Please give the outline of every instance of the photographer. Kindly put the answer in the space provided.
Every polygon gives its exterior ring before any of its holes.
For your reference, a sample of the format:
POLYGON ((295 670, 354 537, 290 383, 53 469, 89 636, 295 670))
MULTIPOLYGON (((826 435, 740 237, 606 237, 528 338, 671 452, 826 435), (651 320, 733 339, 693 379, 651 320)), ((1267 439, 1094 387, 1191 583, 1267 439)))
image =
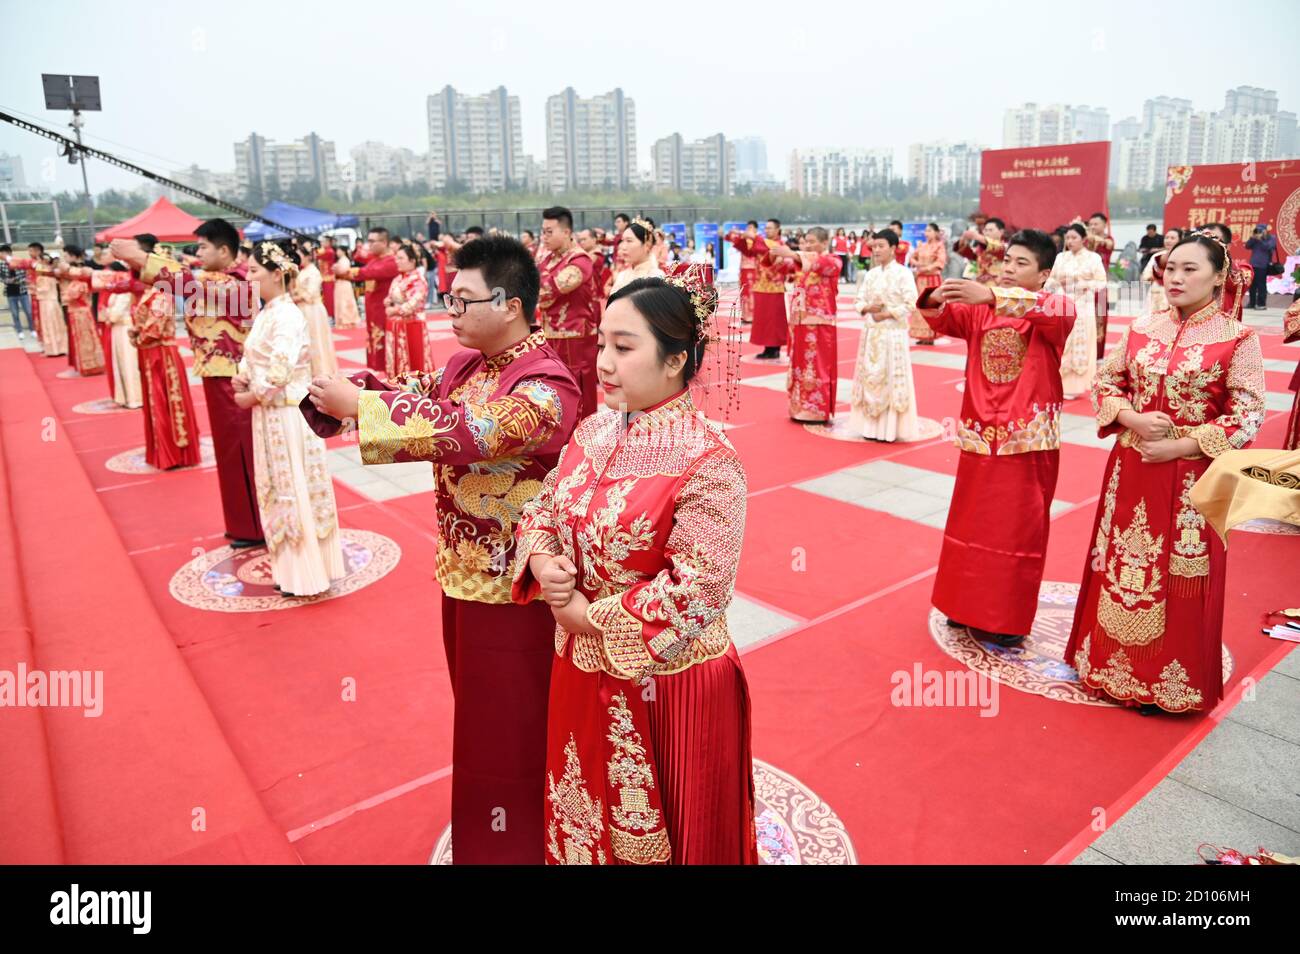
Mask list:
POLYGON ((1267 306, 1267 289, 1266 285, 1269 269, 1276 254, 1277 244, 1276 237, 1270 234, 1268 223, 1259 223, 1253 231, 1251 237, 1244 244, 1251 254, 1250 262, 1253 272, 1253 277, 1249 293, 1248 307, 1255 310, 1264 310, 1267 306))

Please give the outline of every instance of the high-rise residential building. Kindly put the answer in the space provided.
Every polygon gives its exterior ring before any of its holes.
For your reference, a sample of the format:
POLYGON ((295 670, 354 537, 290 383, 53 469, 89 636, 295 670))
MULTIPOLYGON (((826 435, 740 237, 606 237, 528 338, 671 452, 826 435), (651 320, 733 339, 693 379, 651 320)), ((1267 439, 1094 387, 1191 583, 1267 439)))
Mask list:
POLYGON ((1275 145, 1273 158, 1277 159, 1286 158, 1300 158, 1300 132, 1297 127, 1297 117, 1294 112, 1286 111, 1279 111, 1276 115, 1276 124, 1275 145))
POLYGON ((551 190, 558 192, 574 189, 626 189, 636 181, 636 141, 634 101, 617 88, 608 93, 588 98, 579 97, 571 87, 558 94, 548 97, 546 109, 547 175, 551 190))
POLYGON ((1155 129, 1157 122, 1174 118, 1183 113, 1192 111, 1193 105, 1190 100, 1174 97, 1160 96, 1145 101, 1143 106, 1142 133, 1152 133, 1155 129))
POLYGON ((1278 112, 1278 95, 1276 91, 1253 87, 1241 86, 1226 92, 1223 113, 1231 115, 1252 115, 1261 114, 1270 115, 1278 112))
POLYGON ((1140 190, 1152 188, 1163 181, 1168 165, 1184 164, 1189 161, 1204 162, 1208 153, 1208 126, 1209 114, 1193 112, 1185 101, 1174 101, 1163 98, 1165 102, 1145 104, 1143 128, 1140 134, 1119 140, 1112 147, 1115 154, 1115 184, 1122 189, 1140 190))
POLYGON ((270 163, 268 152, 269 141, 264 137, 252 132, 246 140, 234 144, 235 160, 235 173, 240 192, 252 201, 265 200, 266 187, 268 183, 267 170, 270 163))
POLYGON ((27 193, 28 189, 24 173, 22 158, 17 154, 0 153, 0 195, 10 196, 27 193))
POLYGON ((933 196, 946 187, 979 190, 982 146, 968 142, 949 143, 941 141, 930 143, 916 143, 909 146, 907 175, 909 180, 933 196))
POLYGON ((1111 125, 1108 111, 1104 108, 1095 108, 1084 106, 1074 106, 1071 113, 1073 136, 1072 142, 1097 142, 1107 140, 1111 137, 1111 125))
POLYGON ((885 184, 894 179, 893 168, 893 149, 826 148, 797 149, 791 152, 788 183, 790 190, 802 195, 813 196, 830 195, 851 196, 885 184))
POLYGON ((1113 152, 1114 184, 1121 188, 1140 190, 1158 187, 1164 182, 1168 166, 1242 162, 1289 158, 1297 154, 1295 113, 1277 110, 1277 92, 1253 87, 1242 87, 1226 92, 1224 108, 1217 112, 1195 110, 1190 100, 1160 96, 1144 102, 1142 128, 1135 132, 1129 123, 1117 124, 1113 152))
POLYGON ((325 194, 338 194, 341 188, 333 142, 325 140, 314 133, 290 143, 276 143, 253 132, 246 140, 234 144, 235 156, 235 176, 239 193, 257 202, 285 195, 296 186, 314 185, 317 192, 325 194))
POLYGON ((366 198, 374 198, 380 190, 414 185, 419 182, 427 184, 428 166, 427 157, 418 155, 408 148, 391 146, 375 141, 366 141, 350 150, 352 183, 358 194, 366 198))
POLYGON ((1142 121, 1134 117, 1128 117, 1113 124, 1111 132, 1111 144, 1108 175, 1108 185, 1117 186, 1119 179, 1119 164, 1122 145, 1125 141, 1136 139, 1141 135, 1143 128, 1142 121))
POLYGON ((653 165, 653 186, 658 189, 708 195, 728 195, 733 193, 736 179, 737 152, 734 143, 728 142, 721 133, 688 143, 679 134, 675 133, 656 141, 652 149, 653 165))
POLYGON ((668 191, 681 191, 681 176, 683 139, 680 134, 674 133, 656 141, 652 147, 651 152, 653 175, 652 180, 654 189, 668 191))
MULTIPOLYGON (((169 178, 190 187, 228 201, 238 200, 245 195, 235 172, 215 172, 193 164, 187 168, 170 172, 169 178)), ((192 197, 163 185, 152 198, 163 194, 171 201, 192 201, 192 197)))
POLYGON ((311 178, 320 184, 321 191, 326 194, 338 194, 340 187, 334 143, 323 139, 313 132, 291 145, 294 151, 305 155, 306 162, 311 178))
POLYGON ((735 148, 736 160, 736 184, 743 184, 765 181, 770 175, 767 164, 767 157, 765 139, 750 136, 732 140, 735 148))
POLYGON ((545 161, 538 162, 532 155, 524 155, 524 182, 523 186, 527 191, 534 192, 547 191, 549 187, 545 161))
POLYGON ((1043 105, 1027 103, 1020 107, 1008 109, 1004 115, 1003 148, 1017 148, 1105 140, 1110 138, 1109 114, 1105 108, 1056 104, 1043 105))
POLYGON ((526 177, 526 167, 522 150, 522 130, 518 97, 509 95, 504 87, 476 96, 463 95, 449 85, 426 99, 429 144, 428 181, 433 189, 442 190, 454 181, 469 191, 478 193, 501 191, 522 185, 526 177))

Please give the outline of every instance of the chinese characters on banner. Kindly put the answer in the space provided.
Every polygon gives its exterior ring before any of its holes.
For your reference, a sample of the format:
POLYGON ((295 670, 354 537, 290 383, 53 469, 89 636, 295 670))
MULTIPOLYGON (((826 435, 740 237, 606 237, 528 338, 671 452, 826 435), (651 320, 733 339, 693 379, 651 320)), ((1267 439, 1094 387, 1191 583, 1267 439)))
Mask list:
POLYGON ((1017 228, 1036 228, 1050 231, 1079 217, 1086 219, 1096 211, 1108 213, 1107 188, 1110 142, 1102 141, 1085 143, 984 151, 981 158, 980 209, 988 214, 1003 219, 1009 226, 1017 228))
MULTIPOLYGON (((1164 217, 1164 227, 1196 228, 1211 222, 1219 222, 1228 226, 1233 232, 1232 256, 1235 261, 1249 259, 1249 253, 1243 245, 1258 223, 1268 224, 1280 247, 1279 260, 1284 261, 1300 255, 1300 160, 1215 164, 1195 166, 1172 166, 1168 168, 1164 217)), ((1269 291, 1283 292, 1292 289, 1289 275, 1269 280, 1269 291)))

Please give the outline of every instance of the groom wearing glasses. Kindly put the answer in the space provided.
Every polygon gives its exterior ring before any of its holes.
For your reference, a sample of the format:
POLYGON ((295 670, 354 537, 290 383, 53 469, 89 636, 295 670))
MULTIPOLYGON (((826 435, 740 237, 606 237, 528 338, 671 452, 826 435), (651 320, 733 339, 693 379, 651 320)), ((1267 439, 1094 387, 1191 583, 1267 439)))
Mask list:
POLYGON ((452 800, 453 851, 455 863, 542 863, 545 839, 542 827, 547 706, 555 624, 546 602, 512 605, 510 596, 516 525, 524 502, 536 496, 575 426, 581 396, 573 377, 541 333, 529 333, 541 284, 531 253, 512 237, 492 236, 464 244, 456 253, 458 272, 444 300, 461 350, 433 374, 409 374, 387 385, 370 374, 315 378, 302 411, 318 435, 331 436, 348 420, 356 420, 362 461, 370 465, 420 460, 434 463, 438 530, 436 575, 442 590, 442 632, 454 697, 452 800))

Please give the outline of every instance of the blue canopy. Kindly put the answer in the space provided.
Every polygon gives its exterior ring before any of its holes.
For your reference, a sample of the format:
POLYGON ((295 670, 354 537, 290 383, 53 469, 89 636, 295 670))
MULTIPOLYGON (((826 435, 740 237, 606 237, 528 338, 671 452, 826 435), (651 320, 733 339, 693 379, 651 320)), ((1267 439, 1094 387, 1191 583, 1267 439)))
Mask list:
MULTIPOLYGON (((274 200, 259 212, 263 217, 307 235, 315 235, 338 228, 356 227, 360 224, 357 216, 297 206, 274 200)), ((288 234, 257 221, 251 221, 244 228, 245 238, 251 241, 284 238, 288 234)))

